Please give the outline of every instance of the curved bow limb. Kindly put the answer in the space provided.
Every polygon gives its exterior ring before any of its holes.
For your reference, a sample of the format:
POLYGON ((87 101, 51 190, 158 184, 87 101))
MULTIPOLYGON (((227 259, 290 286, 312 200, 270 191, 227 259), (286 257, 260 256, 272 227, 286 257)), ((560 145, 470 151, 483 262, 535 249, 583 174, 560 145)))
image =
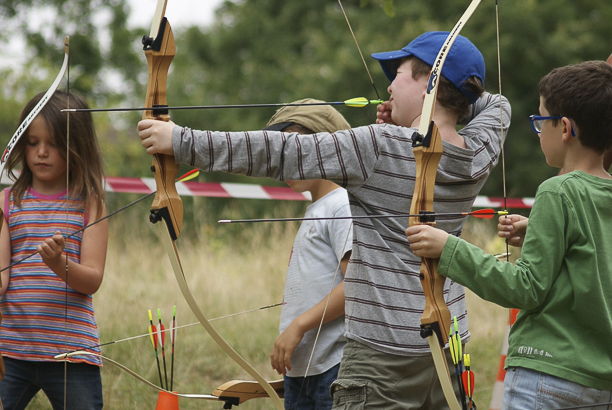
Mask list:
MULTIPOLYGON (((416 172, 415 189, 410 210, 410 214, 426 214, 418 218, 409 218, 409 226, 426 223, 434 226, 435 220, 433 205, 436 170, 443 151, 441 137, 433 119, 439 82, 443 66, 450 49, 464 26, 480 3, 480 0, 473 0, 449 34, 438 54, 432 68, 428 82, 418 131, 413 134, 413 150, 417 168, 416 172)), ((421 318, 421 336, 427 338, 431 351, 438 376, 446 399, 451 410, 460 410, 461 407, 454 393, 446 360, 443 349, 448 340, 451 321, 451 316, 443 296, 445 278, 439 275, 437 271, 439 259, 421 258, 420 277, 425 297, 425 305, 424 312, 421 318)))
POLYGON ((69 37, 66 35, 64 45, 64 60, 61 68, 53 83, 44 95, 19 126, 9 141, 0 158, 0 178, 4 170, 5 165, 13 149, 18 141, 34 119, 43 109, 59 86, 67 71, 69 60, 69 37))
MULTIPOLYGON (((276 391, 265 378, 236 352, 214 328, 199 307, 187 283, 175 242, 180 234, 182 224, 183 210, 182 201, 176 190, 175 181, 179 168, 172 156, 162 155, 154 155, 152 170, 155 177, 157 192, 151 208, 150 220, 154 223, 164 220, 159 224, 161 231, 161 236, 174 273, 182 293, 192 311, 205 329, 217 344, 243 369, 260 384, 269 396, 277 410, 283 410, 283 405, 276 391)), ((167 0, 159 0, 151 29, 150 35, 143 38, 143 44, 148 64, 149 78, 145 106, 154 108, 143 113, 143 119, 154 119, 164 121, 169 121, 166 96, 168 71, 176 51, 173 34, 170 25, 164 16, 167 0)))

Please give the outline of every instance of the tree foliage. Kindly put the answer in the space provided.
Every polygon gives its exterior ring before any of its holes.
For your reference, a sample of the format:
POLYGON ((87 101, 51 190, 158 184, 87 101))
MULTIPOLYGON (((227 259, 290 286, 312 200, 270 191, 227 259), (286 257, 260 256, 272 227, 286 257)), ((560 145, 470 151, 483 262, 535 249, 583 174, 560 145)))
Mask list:
MULTIPOLYGON (((335 0, 226 0, 217 11, 212 27, 191 27, 175 32, 177 54, 169 78, 168 102, 175 105, 238 104, 291 101, 307 97, 336 101, 358 96, 377 98, 338 4, 335 0)), ((71 35, 71 87, 85 94, 94 106, 140 105, 146 84, 146 63, 138 46, 144 30, 127 28, 127 21, 130 11, 126 0, 4 0, 0 5, 0 18, 4 26, 25 36, 32 56, 23 71, 6 69, 1 78, 3 111, 0 115, 3 142, 8 138, 14 129, 20 108, 37 90, 44 90, 47 78, 52 78, 61 60, 61 40, 66 33, 71 35), (56 16, 52 30, 32 31, 27 23, 31 10, 46 6, 56 16), (101 14, 107 16, 103 25, 97 24, 95 18, 101 14)), ((513 109, 513 122, 506 142, 505 165, 508 195, 533 196, 537 185, 556 172, 545 164, 536 135, 530 129, 527 116, 536 113, 538 105, 537 85, 540 78, 555 67, 593 59, 606 59, 611 52, 612 10, 606 0, 518 0, 499 2, 499 19, 502 93, 510 99, 513 109)), ((381 98, 386 98, 388 82, 370 53, 401 48, 416 36, 427 30, 450 30, 467 6, 468 0, 393 1, 389 0, 344 0, 343 4, 381 98)), ((112 175, 142 175, 144 155, 135 135, 136 114, 101 115, 97 117, 100 138, 105 150, 108 173, 112 175)), ((264 126, 275 109, 229 109, 225 110, 179 111, 172 113, 174 122, 195 128, 232 130, 257 129, 264 126)), ((484 0, 463 31, 482 51, 487 65, 486 88, 492 92, 498 92, 499 74, 497 60, 495 3, 484 0)), ((353 126, 371 123, 375 116, 374 108, 343 108, 339 109, 353 126)), ((495 171, 482 192, 488 195, 502 196, 501 165, 495 171)), ((0 40, 6 40, 9 31, 3 31, 0 40)))

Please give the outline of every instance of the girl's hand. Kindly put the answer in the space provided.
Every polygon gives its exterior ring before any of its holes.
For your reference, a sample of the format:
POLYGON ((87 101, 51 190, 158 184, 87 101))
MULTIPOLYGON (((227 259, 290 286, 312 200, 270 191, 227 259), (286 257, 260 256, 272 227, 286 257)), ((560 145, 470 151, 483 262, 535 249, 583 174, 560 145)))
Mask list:
POLYGON ((405 232, 412 251, 416 256, 428 258, 440 258, 449 234, 441 230, 428 225, 416 225, 411 227, 407 228, 405 232))
POLYGON ((139 136, 141 140, 141 144, 146 148, 146 152, 150 155, 159 154, 174 156, 172 144, 172 132, 175 125, 171 120, 167 122, 147 119, 139 122, 138 125, 139 136))
POLYGON ((517 247, 522 247, 524 241, 529 218, 519 215, 511 214, 512 215, 500 216, 498 222, 498 236, 507 239, 509 245, 517 247))
POLYGON ((389 123, 390 124, 395 124, 392 119, 391 116, 391 111, 392 111, 390 102, 388 101, 387 101, 377 106, 377 116, 376 123, 379 124, 389 123))
POLYGON ((65 240, 63 236, 60 231, 56 231, 52 237, 45 239, 42 244, 38 245, 37 250, 41 257, 43 261, 47 266, 53 270, 53 267, 57 266, 62 263, 62 253, 64 249, 65 244, 65 240))
POLYGON ((291 357, 293 352, 301 341, 304 335, 301 331, 294 320, 275 341, 271 356, 271 365, 279 374, 286 375, 287 370, 291 370, 291 357))

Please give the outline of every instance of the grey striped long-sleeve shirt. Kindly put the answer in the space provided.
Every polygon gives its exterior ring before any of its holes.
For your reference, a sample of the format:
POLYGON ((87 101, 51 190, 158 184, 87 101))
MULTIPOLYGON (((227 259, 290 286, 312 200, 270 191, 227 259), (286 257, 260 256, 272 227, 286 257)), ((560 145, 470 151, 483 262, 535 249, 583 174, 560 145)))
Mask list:
MULTIPOLYGON (((415 129, 384 124, 365 126, 331 134, 323 133, 305 135, 267 131, 231 132, 197 131, 176 126, 173 131, 173 148, 176 161, 185 163, 205 171, 217 171, 282 180, 311 179, 329 179, 348 189, 352 215, 369 215, 409 213, 414 188, 415 168, 411 137, 415 129)), ((384 352, 400 355, 429 354, 428 342, 420 337, 420 320, 425 301, 419 278, 420 259, 411 253, 404 231, 408 224, 408 218, 354 219, 354 237, 351 261, 345 276, 346 316, 346 336, 384 352)), ((469 211, 479 191, 497 162, 510 120, 510 106, 505 98, 485 93, 473 106, 472 120, 459 132, 466 140, 467 150, 444 142, 444 152, 438 168, 434 198, 434 211, 441 213, 469 211)), ((452 316, 457 316, 462 337, 469 338, 464 288, 448 279, 445 285, 445 298, 452 316)), ((438 217, 436 226, 454 235, 460 235, 465 219, 438 217)))

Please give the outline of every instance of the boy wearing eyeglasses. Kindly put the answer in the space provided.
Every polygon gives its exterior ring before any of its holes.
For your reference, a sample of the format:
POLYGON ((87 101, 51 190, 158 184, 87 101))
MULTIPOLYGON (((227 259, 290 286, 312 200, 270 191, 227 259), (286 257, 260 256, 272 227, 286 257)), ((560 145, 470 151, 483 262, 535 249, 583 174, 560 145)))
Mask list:
MULTIPOLYGON (((599 404, 612 402, 612 298, 608 297, 612 284, 612 253, 609 248, 612 238, 612 179, 603 166, 604 153, 612 147, 612 67, 602 61, 590 61, 585 63, 554 69, 539 82, 540 114, 531 118, 535 131, 539 134, 542 150, 549 165, 562 168, 565 172, 542 183, 538 189, 527 229, 525 218, 517 222, 525 231, 521 258, 513 265, 485 254, 478 248, 439 229, 424 225, 407 228, 406 233, 412 252, 420 257, 440 258, 437 272, 469 288, 484 299, 505 307, 521 309, 517 319, 510 332, 502 408, 506 410, 545 408, 550 409, 582 405, 595 407, 599 404)), ((518 247, 523 243, 521 235, 515 236, 511 226, 507 237, 516 239, 518 247)))

